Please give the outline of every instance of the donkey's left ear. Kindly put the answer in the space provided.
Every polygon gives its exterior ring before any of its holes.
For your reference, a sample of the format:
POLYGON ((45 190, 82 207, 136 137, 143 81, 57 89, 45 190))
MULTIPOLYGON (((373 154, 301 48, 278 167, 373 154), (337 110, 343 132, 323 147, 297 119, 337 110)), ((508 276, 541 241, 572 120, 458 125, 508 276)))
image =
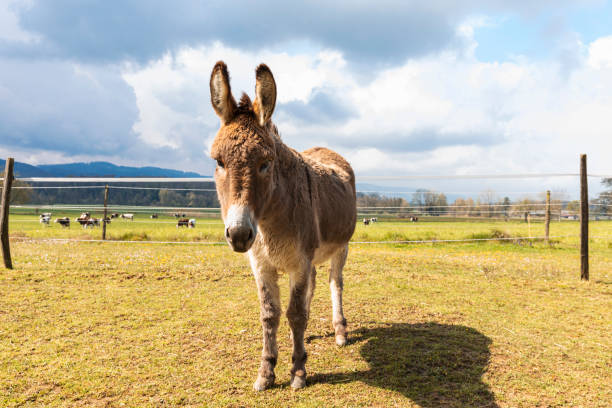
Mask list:
POLYGON ((275 106, 277 90, 274 78, 268 66, 264 64, 260 64, 256 70, 256 85, 255 89, 256 97, 253 105, 253 109, 258 119, 260 125, 263 126, 269 121, 273 113, 275 106))

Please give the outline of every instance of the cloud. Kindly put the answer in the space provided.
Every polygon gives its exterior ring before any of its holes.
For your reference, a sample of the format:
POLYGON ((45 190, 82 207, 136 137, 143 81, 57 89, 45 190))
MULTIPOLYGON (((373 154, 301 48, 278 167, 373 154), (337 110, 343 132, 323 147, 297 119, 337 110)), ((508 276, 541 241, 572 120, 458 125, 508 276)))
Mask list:
POLYGON ((588 63, 590 67, 597 70, 608 69, 612 68, 612 36, 607 36, 598 39, 589 45, 589 52, 588 63))
POLYGON ((327 125, 333 123, 344 122, 355 116, 352 106, 348 100, 342 100, 342 95, 335 95, 324 91, 314 90, 312 96, 307 103, 300 100, 295 100, 279 105, 275 111, 277 116, 282 121, 293 121, 297 123, 306 124, 317 123, 321 125, 327 125))
POLYGON ((444 52, 411 60, 398 67, 379 71, 365 85, 356 77, 342 55, 329 51, 291 55, 268 51, 253 55, 218 43, 214 47, 185 48, 175 54, 169 54, 141 69, 137 66, 124 76, 137 96, 141 119, 134 128, 142 140, 157 143, 190 143, 198 149, 211 142, 218 126, 218 120, 210 108, 207 82, 211 67, 219 57, 224 56, 232 76, 232 88, 235 95, 246 89, 253 97, 254 79, 253 70, 259 61, 267 61, 276 77, 279 93, 279 103, 274 118, 286 143, 298 149, 321 145, 335 149, 350 158, 359 174, 427 174, 559 172, 575 172, 576 157, 582 152, 589 152, 591 167, 604 171, 611 141, 607 137, 612 131, 607 115, 612 106, 606 91, 612 84, 612 70, 607 67, 608 49, 603 41, 589 45, 589 53, 583 56, 569 75, 564 74, 556 61, 534 61, 524 58, 502 63, 479 62, 470 52, 444 52), (177 125, 181 130, 176 137, 166 138, 172 131, 158 129, 174 129, 177 125))
POLYGON ((43 61, 37 62, 9 59, 0 59, 0 69, 3 73, 0 89, 0 131, 3 136, 3 145, 76 153, 89 152, 93 154, 112 153, 125 148, 126 140, 137 114, 132 90, 121 80, 116 69, 80 65, 61 61, 43 61))
POLYGON ((41 41, 35 46, 24 48, 4 47, 4 52, 12 54, 53 55, 85 62, 116 62, 128 59, 143 63, 184 46, 198 47, 220 41, 229 46, 244 51, 264 48, 285 47, 293 42, 311 43, 317 48, 339 50, 352 64, 373 67, 401 63, 407 59, 439 51, 453 44, 456 37, 456 26, 472 14, 507 11, 530 15, 553 5, 559 9, 571 2, 492 1, 476 0, 461 2, 451 1, 425 2, 416 1, 394 2, 386 0, 374 4, 363 1, 322 1, 288 2, 279 0, 254 2, 245 0, 234 2, 215 0, 204 2, 193 0, 178 0, 171 2, 135 0, 117 4, 102 0, 81 1, 77 0, 58 0, 54 1, 32 0, 30 7, 16 7, 19 23, 23 30, 40 37, 41 41))
POLYGON ((25 12, 32 5, 27 2, 19 2, 16 0, 6 0, 0 4, 0 43, 20 43, 21 45, 38 41, 41 39, 21 28, 18 17, 16 13, 20 10, 25 12))
POLYGON ((591 171, 608 172, 612 127, 607 118, 612 108, 608 90, 612 88, 612 37, 603 37, 584 45, 577 36, 563 36, 554 57, 538 59, 520 55, 486 63, 476 57, 478 30, 493 24, 487 10, 508 11, 529 16, 554 3, 512 2, 440 2, 424 6, 421 1, 374 7, 363 2, 307 2, 297 6, 287 3, 206 4, 181 0, 172 4, 131 1, 118 7, 102 1, 83 2, 62 0, 52 3, 34 0, 26 7, 0 7, 0 21, 11 22, 0 30, 0 150, 17 152, 34 161, 109 160, 122 164, 147 164, 210 173, 214 165, 206 152, 220 124, 210 106, 208 83, 211 68, 219 58, 228 62, 235 97, 243 90, 253 95, 255 66, 266 61, 276 77, 279 94, 274 118, 286 143, 300 150, 320 144, 337 150, 350 159, 358 174, 436 174, 575 171, 578 153, 587 152, 591 171))

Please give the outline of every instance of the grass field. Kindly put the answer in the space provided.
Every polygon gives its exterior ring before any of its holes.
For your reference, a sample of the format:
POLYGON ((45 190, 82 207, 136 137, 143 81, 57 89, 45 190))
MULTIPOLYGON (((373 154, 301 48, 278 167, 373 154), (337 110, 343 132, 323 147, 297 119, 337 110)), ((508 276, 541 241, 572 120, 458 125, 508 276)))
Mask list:
MULTIPOLYGON (((350 331, 349 345, 340 349, 334 344, 326 266, 321 267, 307 334, 308 387, 295 393, 288 387, 291 350, 287 320, 281 319, 276 388, 257 394, 251 390, 259 362, 261 335, 256 289, 245 256, 233 253, 226 245, 198 245, 223 240, 220 220, 199 220, 195 230, 178 230, 168 217, 154 224, 114 220, 107 231, 112 239, 191 241, 188 245, 30 241, 26 238, 100 238, 100 229, 42 227, 33 215, 11 215, 12 248, 15 270, 0 270, 0 406, 317 406, 528 407, 612 407, 612 336, 612 222, 592 222, 591 230, 591 281, 579 281, 578 223, 551 223, 553 244, 523 240, 405 245, 383 244, 352 244, 345 272, 345 309, 350 331)), ((431 222, 423 223, 381 222, 365 227, 359 224, 353 241, 484 238, 528 236, 528 225, 516 222, 431 222)), ((287 303, 288 278, 281 276, 283 306, 287 303)), ((542 235, 542 224, 532 224, 531 236, 542 235)))

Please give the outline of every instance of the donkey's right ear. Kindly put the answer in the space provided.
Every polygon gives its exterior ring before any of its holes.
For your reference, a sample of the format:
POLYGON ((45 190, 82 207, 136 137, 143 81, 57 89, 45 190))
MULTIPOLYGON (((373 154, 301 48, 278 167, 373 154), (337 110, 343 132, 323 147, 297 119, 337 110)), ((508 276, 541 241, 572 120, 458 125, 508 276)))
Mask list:
POLYGON ((211 74, 210 82, 211 102, 215 111, 221 120, 222 125, 230 122, 233 118, 237 110, 237 105, 232 95, 229 80, 229 76, 226 64, 222 61, 218 61, 215 65, 211 74))

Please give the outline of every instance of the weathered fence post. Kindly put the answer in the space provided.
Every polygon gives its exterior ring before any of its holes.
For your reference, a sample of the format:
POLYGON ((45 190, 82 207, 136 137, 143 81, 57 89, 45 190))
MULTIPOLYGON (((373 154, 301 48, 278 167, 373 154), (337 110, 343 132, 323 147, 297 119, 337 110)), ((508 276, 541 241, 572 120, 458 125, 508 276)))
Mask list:
POLYGON ((10 195, 13 179, 14 158, 7 158, 6 162, 3 186, 1 201, 0 220, 0 239, 5 267, 8 269, 12 269, 12 263, 10 251, 8 230, 9 228, 9 219, 10 195))
POLYGON ((589 280, 589 266, 588 243, 588 233, 589 211, 588 188, 586 154, 581 154, 580 159, 580 202, 581 206, 580 227, 581 235, 580 233, 581 247, 581 280, 589 280))
POLYGON ((104 211, 103 215, 102 236, 102 240, 106 240, 106 234, 107 214, 107 204, 109 192, 109 186, 107 185, 105 186, 104 199, 104 211))
POLYGON ((531 232, 531 225, 530 220, 531 218, 530 213, 527 213, 528 230, 528 237, 530 238, 532 237, 531 232))
POLYGON ((548 244, 549 242, 549 229, 550 227, 551 209, 550 197, 551 198, 550 190, 546 190, 546 196, 545 217, 545 239, 548 244))

